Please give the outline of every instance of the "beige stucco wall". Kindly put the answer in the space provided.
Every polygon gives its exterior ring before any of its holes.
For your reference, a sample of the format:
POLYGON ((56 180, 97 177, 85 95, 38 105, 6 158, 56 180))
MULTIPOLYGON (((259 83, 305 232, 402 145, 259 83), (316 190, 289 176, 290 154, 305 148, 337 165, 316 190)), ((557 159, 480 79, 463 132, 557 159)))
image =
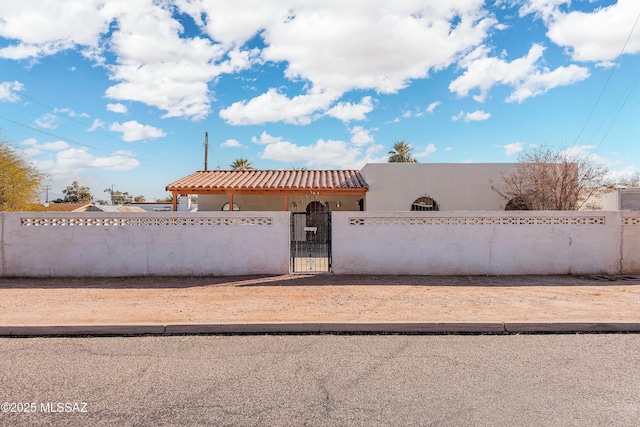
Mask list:
POLYGON ((382 163, 378 164, 367 164, 360 172, 369 186, 369 191, 366 196, 365 211, 410 211, 412 203, 421 196, 428 196, 435 200, 441 211, 472 211, 503 210, 506 202, 501 196, 491 189, 492 181, 497 189, 502 189, 501 173, 515 169, 516 165, 505 163, 463 164, 444 164, 430 163, 418 164, 402 163, 382 163))
MULTIPOLYGON (((328 211, 355 211, 359 210, 358 200, 364 196, 352 196, 292 195, 288 195, 288 210, 294 212, 304 212, 308 204, 313 201, 318 201, 324 204, 328 202, 328 211)), ((284 211, 284 195, 234 195, 233 200, 235 204, 237 204, 241 211, 284 211)), ((222 207, 229 201, 228 195, 199 195, 198 200, 198 211, 221 211, 222 207)))

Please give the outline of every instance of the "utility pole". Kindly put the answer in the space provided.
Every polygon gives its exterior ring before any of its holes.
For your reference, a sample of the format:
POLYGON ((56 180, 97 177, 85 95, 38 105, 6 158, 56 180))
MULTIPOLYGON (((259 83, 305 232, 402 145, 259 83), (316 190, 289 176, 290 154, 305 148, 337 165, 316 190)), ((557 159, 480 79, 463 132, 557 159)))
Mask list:
POLYGON ((208 132, 205 132, 205 141, 204 146, 205 146, 204 165, 204 170, 207 171, 208 169, 208 132))

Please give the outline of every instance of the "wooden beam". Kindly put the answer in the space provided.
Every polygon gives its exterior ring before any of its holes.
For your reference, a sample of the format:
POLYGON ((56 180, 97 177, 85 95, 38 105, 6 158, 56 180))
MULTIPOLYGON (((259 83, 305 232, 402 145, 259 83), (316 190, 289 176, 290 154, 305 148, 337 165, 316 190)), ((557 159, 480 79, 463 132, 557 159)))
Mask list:
POLYGON ((289 209, 289 200, 288 195, 286 192, 284 195, 284 211, 288 211, 289 209))

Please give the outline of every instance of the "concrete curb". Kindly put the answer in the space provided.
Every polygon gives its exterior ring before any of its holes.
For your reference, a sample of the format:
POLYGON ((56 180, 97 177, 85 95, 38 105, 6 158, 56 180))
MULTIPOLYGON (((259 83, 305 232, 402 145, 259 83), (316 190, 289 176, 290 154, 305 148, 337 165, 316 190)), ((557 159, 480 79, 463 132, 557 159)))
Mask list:
POLYGON ((552 322, 505 322, 505 331, 509 333, 532 333, 555 332, 559 333, 576 332, 640 332, 640 321, 636 322, 561 322, 556 321, 552 322))
POLYGON ((473 333, 505 333, 503 322, 444 322, 440 323, 430 322, 419 323, 391 322, 371 323, 367 322, 341 323, 322 322, 316 323, 309 323, 257 323, 235 324, 187 324, 183 325, 175 324, 166 326, 166 334, 221 333, 359 333, 473 333))
POLYGON ((297 323, 233 323, 205 324, 156 324, 102 325, 8 326, 0 326, 0 337, 68 336, 115 336, 148 335, 201 334, 228 334, 297 333, 447 333, 462 333, 499 334, 512 333, 528 333, 631 332, 640 332, 640 321, 636 322, 497 322, 383 322, 373 323, 363 322, 343 323, 319 322, 297 323))
POLYGON ((16 326, 0 326, 0 336, 80 336, 85 335, 92 336, 115 335, 163 335, 165 330, 165 326, 152 324, 146 325, 128 325, 66 325, 44 326, 30 326, 26 325, 16 326))

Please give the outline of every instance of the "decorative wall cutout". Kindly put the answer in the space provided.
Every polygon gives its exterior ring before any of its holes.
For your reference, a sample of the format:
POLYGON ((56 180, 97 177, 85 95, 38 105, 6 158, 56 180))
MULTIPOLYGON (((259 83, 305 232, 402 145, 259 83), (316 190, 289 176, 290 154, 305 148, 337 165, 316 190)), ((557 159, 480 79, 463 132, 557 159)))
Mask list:
POLYGON ((349 225, 365 225, 369 226, 386 225, 495 225, 605 225, 605 216, 599 216, 554 217, 553 216, 537 217, 518 217, 511 216, 507 217, 349 217, 349 225))
POLYGON ((640 217, 623 217, 622 220, 622 224, 625 225, 640 225, 640 217))
POLYGON ((252 217, 236 218, 232 217, 216 218, 197 218, 135 217, 103 218, 89 218, 52 217, 48 218, 21 218, 21 226, 44 227, 102 227, 125 226, 153 226, 157 227, 172 226, 193 226, 198 227, 221 226, 271 226, 273 223, 273 218, 267 217, 252 217))

